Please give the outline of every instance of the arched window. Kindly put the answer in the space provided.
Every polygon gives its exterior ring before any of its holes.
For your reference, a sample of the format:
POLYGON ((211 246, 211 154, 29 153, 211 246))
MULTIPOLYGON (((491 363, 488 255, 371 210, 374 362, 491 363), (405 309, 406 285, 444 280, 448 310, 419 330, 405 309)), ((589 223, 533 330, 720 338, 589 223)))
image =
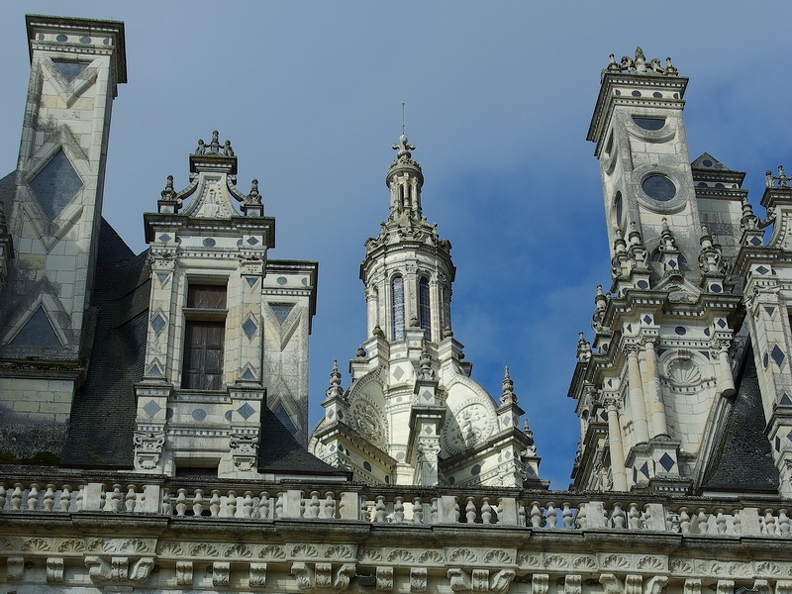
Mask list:
POLYGON ((404 340, 405 322, 404 280, 401 276, 397 276, 392 279, 391 286, 391 295, 392 305, 391 309, 392 317, 392 334, 393 340, 404 340))
POLYGON ((419 305, 420 327, 425 330, 425 338, 430 341, 431 338, 431 318, 430 295, 430 290, 428 278, 421 277, 419 283, 419 305))

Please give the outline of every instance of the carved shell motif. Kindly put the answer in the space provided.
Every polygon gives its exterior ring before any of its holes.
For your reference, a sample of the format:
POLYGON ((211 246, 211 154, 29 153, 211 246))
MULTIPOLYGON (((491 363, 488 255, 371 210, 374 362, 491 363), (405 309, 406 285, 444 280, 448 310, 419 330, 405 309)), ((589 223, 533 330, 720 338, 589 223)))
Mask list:
POLYGON ((649 556, 644 556, 639 559, 636 565, 637 569, 647 570, 660 571, 664 569, 663 563, 659 559, 655 557, 649 556))
POLYGON ((501 565, 513 563, 512 556, 505 551, 500 549, 495 549, 485 554, 484 561, 489 564, 500 566, 501 565))
POLYGON ((81 540, 77 539, 65 539, 58 545, 57 550, 59 552, 82 552, 84 549, 84 544, 81 540))
POLYGON ((354 557, 352 548, 348 546, 342 545, 330 546, 326 551, 326 557, 329 558, 346 559, 350 559, 354 557))
POLYGON ((611 568, 626 568, 630 566, 626 558, 620 555, 612 554, 605 557, 603 561, 604 567, 611 568))
POLYGON ((190 548, 190 555, 194 557, 208 557, 212 558, 219 557, 219 552, 216 547, 205 543, 201 543, 190 548))
POLYGON ((579 556, 574 559, 572 564, 574 569, 582 570, 596 571, 597 565, 596 561, 593 557, 588 555, 579 556))
POLYGON ((171 556, 180 556, 184 554, 181 544, 174 542, 170 542, 166 541, 159 544, 157 551, 158 555, 171 556))
POLYGON ((269 545, 262 548, 259 554, 259 558, 283 559, 286 557, 285 553, 282 547, 275 545, 269 545))
POLYGON ((538 567, 542 565, 539 558, 534 555, 530 554, 519 554, 518 557, 518 564, 522 567, 528 568, 533 567, 538 567))
POLYGON ((560 568, 567 567, 568 563, 567 559, 560 555, 554 555, 546 556, 544 563, 545 567, 552 568, 560 568))
POLYGON ((690 356, 680 352, 680 355, 669 362, 667 366, 667 376, 669 381, 673 386, 680 387, 689 387, 698 385, 702 378, 700 368, 690 356))
POLYGON ((104 544, 104 551, 110 553, 138 553, 147 552, 149 548, 145 542, 137 539, 109 539, 104 544))
POLYGON ((438 564, 444 562, 444 557, 439 551, 430 550, 425 552, 420 555, 418 561, 423 564, 438 564))
POLYGON ((453 563, 474 563, 478 561, 478 557, 472 550, 465 548, 460 548, 452 551, 449 555, 449 561, 453 563))
POLYGON ((250 558, 252 555, 251 551, 245 545, 239 544, 235 544, 227 547, 225 551, 225 556, 228 557, 246 558, 250 558))
POLYGON ((780 571, 779 566, 775 563, 766 561, 755 564, 756 573, 760 575, 774 576, 779 575, 780 571))
POLYGON ((23 542, 22 549, 24 551, 29 551, 38 552, 49 551, 50 549, 49 543, 45 540, 41 538, 30 538, 32 539, 27 539, 23 542))
POLYGON ((693 568, 691 564, 686 561, 682 560, 672 560, 669 565, 671 573, 681 573, 685 574, 693 572, 693 568))
POLYGON ((318 551, 314 546, 306 544, 301 544, 296 546, 292 549, 291 556, 297 558, 314 558, 318 557, 318 551))
POLYGON ((410 562, 414 560, 413 554, 407 549, 400 548, 394 550, 389 553, 386 560, 389 562, 406 563, 410 562))
POLYGON ((361 561, 380 561, 382 557, 380 550, 376 549, 369 548, 365 548, 359 555, 361 561))

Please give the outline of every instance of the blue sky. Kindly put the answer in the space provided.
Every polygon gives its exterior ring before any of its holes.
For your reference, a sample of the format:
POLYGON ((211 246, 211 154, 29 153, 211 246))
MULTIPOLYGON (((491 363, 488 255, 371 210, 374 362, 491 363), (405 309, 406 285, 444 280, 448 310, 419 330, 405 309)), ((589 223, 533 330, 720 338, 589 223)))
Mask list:
POLYGON ((457 274, 452 305, 454 330, 474 368, 473 377, 498 397, 504 365, 509 365, 521 406, 526 410, 543 461, 539 473, 557 489, 566 488, 579 431, 573 401, 566 397, 580 329, 589 337, 595 285, 609 286, 609 264, 598 165, 585 136, 609 53, 632 55, 639 44, 649 58, 671 56, 681 75, 690 77, 685 111, 691 161, 706 150, 729 167, 748 172, 746 182, 755 205, 761 196, 765 169, 792 162, 792 124, 789 25, 792 7, 787 1, 666 2, 650 7, 632 2, 320 2, 107 2, 30 1, 3 4, 0 119, 6 140, 0 148, 0 160, 10 172, 16 162, 29 69, 24 20, 25 12, 125 21, 129 84, 121 86, 115 103, 108 161, 104 215, 136 251, 144 250, 141 212, 154 209, 167 175, 172 174, 178 187, 187 185, 189 152, 215 129, 232 142, 239 159, 241 189, 258 177, 267 214, 277 218, 276 246, 270 257, 320 260, 319 303, 311 346, 311 418, 317 421, 333 358, 340 360, 342 371, 365 336, 365 306, 358 271, 364 243, 387 215, 386 167, 394 157, 390 147, 401 131, 401 102, 407 102, 406 131, 425 174, 424 213, 452 243, 457 274))

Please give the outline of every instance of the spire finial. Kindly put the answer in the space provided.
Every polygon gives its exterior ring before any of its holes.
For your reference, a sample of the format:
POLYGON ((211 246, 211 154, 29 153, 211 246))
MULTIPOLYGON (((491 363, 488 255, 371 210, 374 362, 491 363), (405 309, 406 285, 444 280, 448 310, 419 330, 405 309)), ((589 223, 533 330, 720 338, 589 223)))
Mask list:
POLYGON ((403 133, 400 137, 398 142, 392 145, 393 150, 397 150, 397 159, 400 160, 404 158, 409 160, 411 157, 411 151, 416 149, 415 145, 408 142, 407 136, 403 133))
POLYGON ((341 387, 341 375, 338 368, 337 360, 334 360, 332 370, 330 374, 330 386, 326 391, 326 395, 328 399, 336 397, 343 397, 343 390, 341 387))
POLYGON ((504 378, 502 382, 502 393, 500 400, 501 405, 516 404, 518 400, 517 396, 513 393, 514 384, 510 376, 509 367, 505 365, 504 374, 504 378))
POLYGON ((402 136, 406 135, 405 134, 405 102, 401 102, 402 108, 402 136))

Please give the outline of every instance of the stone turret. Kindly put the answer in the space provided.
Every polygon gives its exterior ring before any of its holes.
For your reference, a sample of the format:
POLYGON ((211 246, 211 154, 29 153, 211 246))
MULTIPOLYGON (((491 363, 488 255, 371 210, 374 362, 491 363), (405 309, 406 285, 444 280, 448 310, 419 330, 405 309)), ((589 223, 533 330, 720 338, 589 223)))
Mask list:
POLYGON ((393 148, 398 154, 387 170, 386 183, 389 190, 389 211, 387 221, 381 223, 379 235, 365 241, 366 255, 359 271, 366 291, 368 337, 350 363, 351 386, 342 392, 339 377, 334 369, 324 405, 326 414, 314 432, 310 447, 321 459, 354 472, 357 479, 373 483, 408 484, 483 484, 509 486, 547 486, 537 478, 539 461, 529 429, 520 430, 522 412, 506 378, 499 407, 485 389, 470 378, 472 364, 464 358, 463 345, 457 341, 452 330, 450 302, 455 270, 450 257, 451 245, 423 215, 421 196, 424 178, 420 165, 411 157, 415 147, 403 134, 393 148))

